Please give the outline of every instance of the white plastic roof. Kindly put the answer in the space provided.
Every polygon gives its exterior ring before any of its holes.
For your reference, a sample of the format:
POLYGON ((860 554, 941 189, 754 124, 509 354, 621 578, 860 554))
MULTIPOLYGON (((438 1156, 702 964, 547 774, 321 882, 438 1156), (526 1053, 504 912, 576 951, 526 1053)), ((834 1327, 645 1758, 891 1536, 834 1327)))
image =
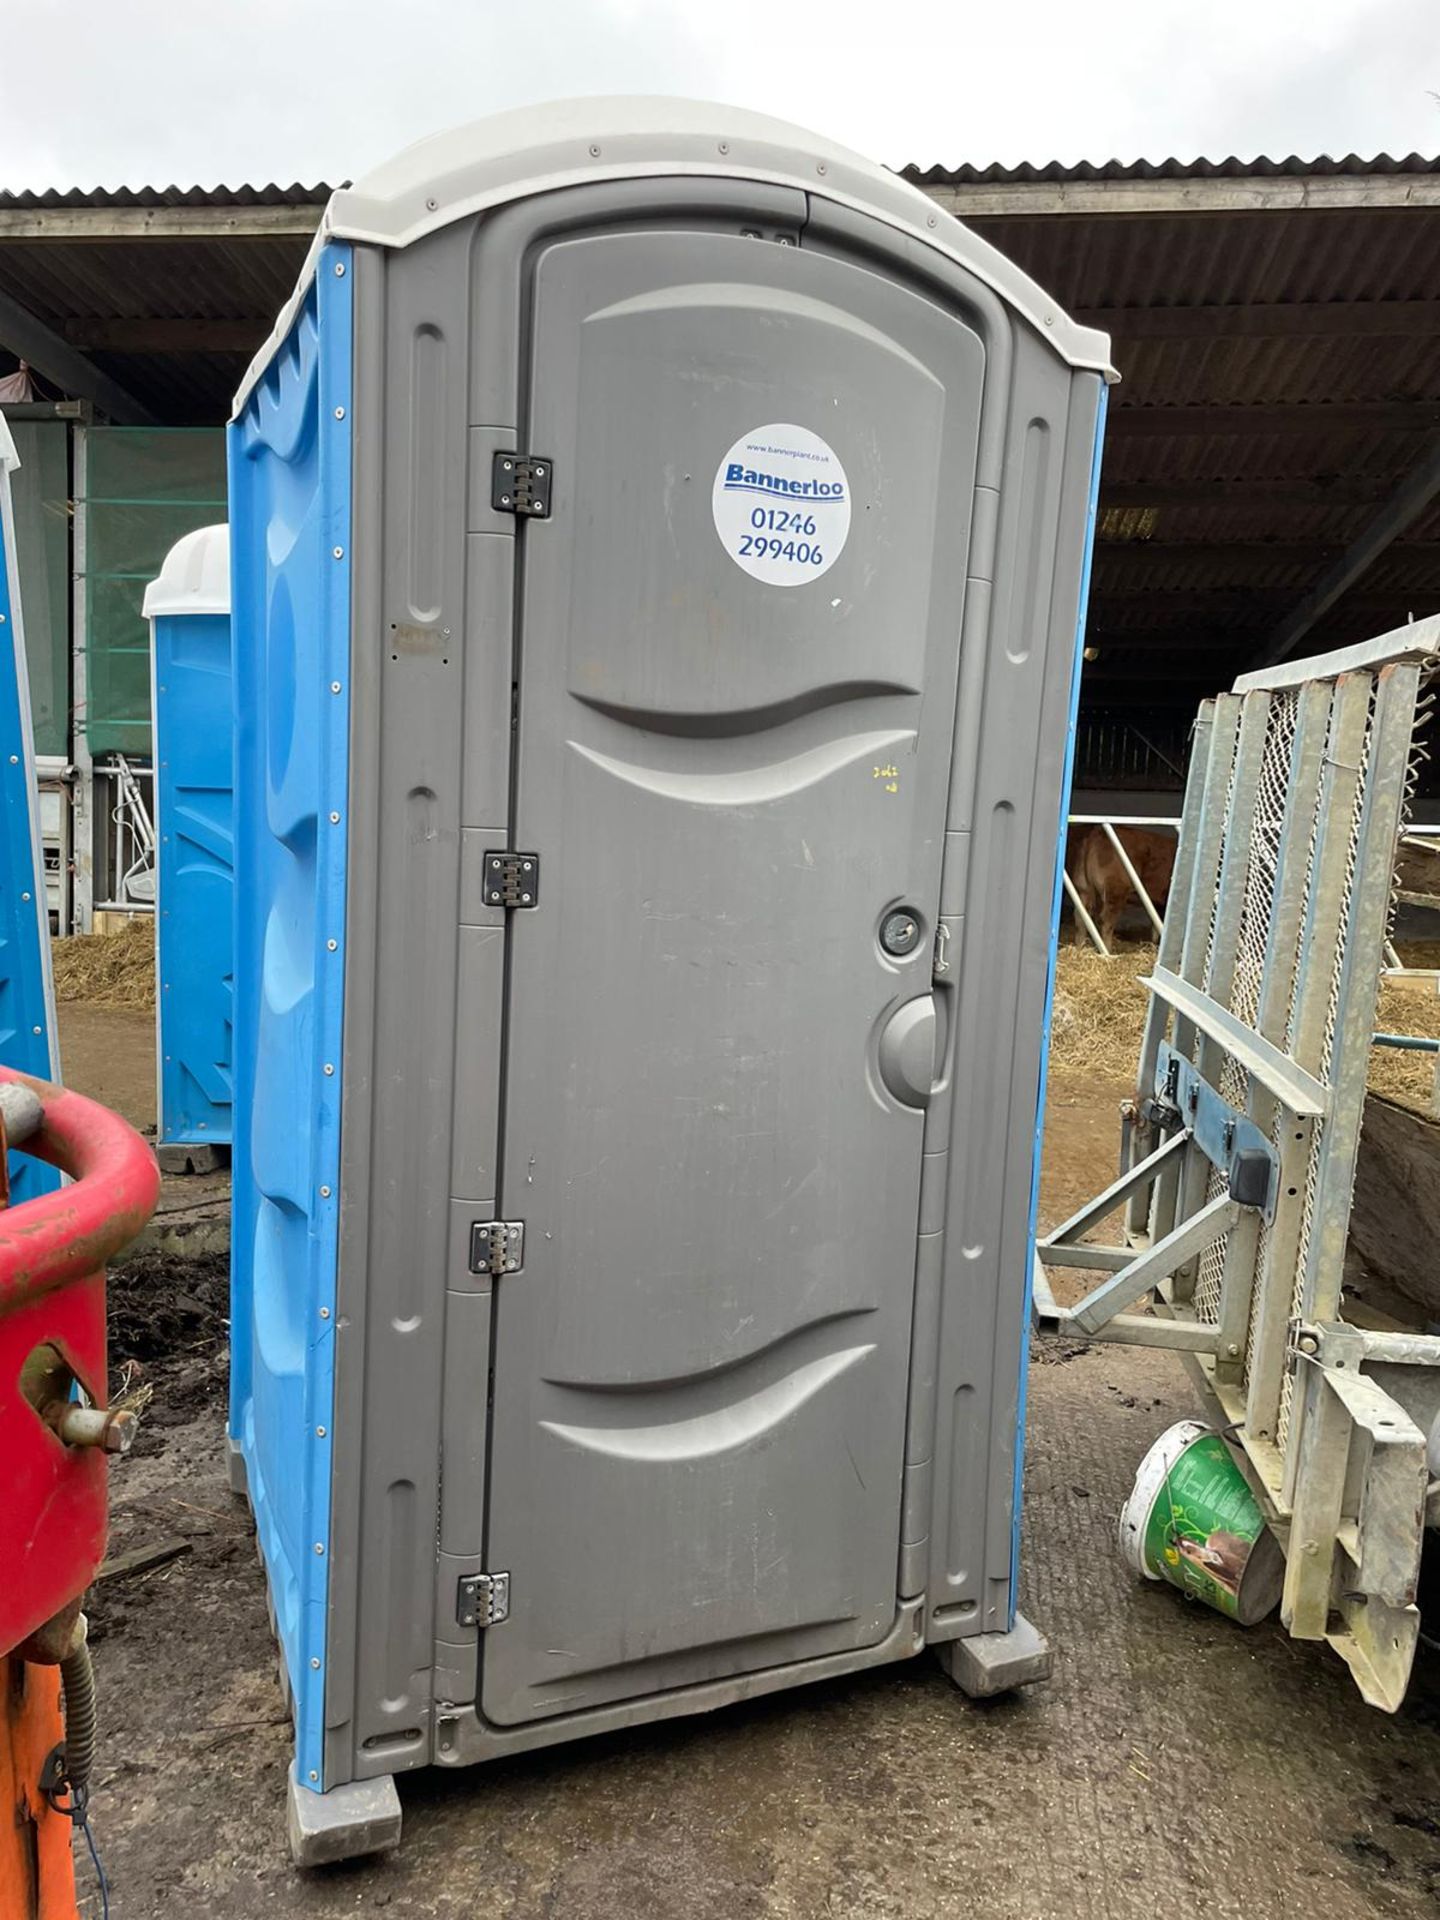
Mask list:
POLYGON ((167 553, 158 576, 147 585, 143 602, 143 616, 148 619, 168 615, 228 614, 230 610, 229 529, 225 523, 197 529, 181 538, 167 553))
POLYGON ((601 180, 703 176, 751 179, 786 185, 866 213, 962 265, 1025 317, 1067 363, 1115 378, 1106 334, 1077 325, 1024 273, 984 241, 944 213, 922 191, 844 147, 784 122, 737 108, 658 96, 572 99, 504 113, 420 141, 330 198, 297 288, 236 394, 236 413, 285 335, 312 277, 319 250, 331 238, 387 247, 404 247, 453 222, 518 198, 601 180))

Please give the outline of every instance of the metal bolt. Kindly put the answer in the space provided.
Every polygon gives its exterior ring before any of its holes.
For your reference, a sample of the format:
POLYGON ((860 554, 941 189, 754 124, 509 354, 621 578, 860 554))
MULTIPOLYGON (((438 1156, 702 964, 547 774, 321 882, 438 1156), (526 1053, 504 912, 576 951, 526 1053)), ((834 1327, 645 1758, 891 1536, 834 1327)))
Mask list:
POLYGON ((9 756, 9 763, 12 765, 18 765, 18 756, 13 754, 9 756))
POLYGON ((332 938, 327 941, 327 950, 333 952, 338 949, 338 941, 332 938))
POLYGON ((310 1770, 308 1777, 313 1782, 318 1782, 319 1776, 317 1770, 310 1770))
POLYGON ((329 816, 330 824, 338 824, 341 816, 338 811, 332 811, 329 816))
POLYGON ((319 1657, 312 1657, 310 1664, 312 1670, 319 1670, 321 1663, 319 1657))
POLYGON ((1317 1541, 1313 1540, 1309 1540, 1304 1543, 1303 1550, 1307 1556, 1316 1556, 1319 1550, 1317 1541))
POLYGON ((346 270, 344 262, 337 262, 335 269, 335 273, 336 277, 343 277, 346 270))
POLYGON ((323 1069, 325 1076, 332 1076, 335 1071, 333 1063, 325 1063, 323 1069))
POLYGON ((333 695, 338 695, 341 691, 341 683, 333 680, 329 688, 333 695))
POLYGON ((344 550, 342 546, 337 545, 332 550, 334 559, 339 560, 344 557, 344 550))
POLYGON ((33 897, 30 892, 27 891, 22 893, 22 901, 25 903, 29 903, 33 897))
POLYGON ((344 406, 337 406, 334 410, 334 416, 337 421, 345 419, 346 411, 344 406))
POLYGON ((40 1036, 42 1033, 42 1028, 39 1024, 32 1027, 32 1033, 36 1036, 40 1036))
POLYGON ((1230 1343, 1227 1347, 1227 1353, 1231 1358, 1235 1358, 1239 1356, 1241 1349, 1238 1343, 1230 1343))
POLYGON ((319 1190, 320 1198, 325 1199, 331 1197, 332 1190, 329 1185, 322 1185, 319 1190))
POLYGON ((330 1308, 322 1306, 319 1310, 319 1317, 323 1320, 328 1320, 330 1317, 330 1308))
POLYGON ((314 1551, 317 1556, 323 1556, 325 1551, 324 1543, 317 1541, 314 1545, 314 1551))
POLYGON ((316 1433, 317 1437, 322 1438, 326 1437, 327 1430, 324 1424, 316 1427, 316 1433))

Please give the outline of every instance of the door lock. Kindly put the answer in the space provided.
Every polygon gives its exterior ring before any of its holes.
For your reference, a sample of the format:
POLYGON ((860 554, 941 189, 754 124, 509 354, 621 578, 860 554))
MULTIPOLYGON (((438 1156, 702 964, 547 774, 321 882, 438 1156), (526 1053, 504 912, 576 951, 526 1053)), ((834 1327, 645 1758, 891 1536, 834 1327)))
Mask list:
POLYGON ((903 957, 915 951, 921 937, 921 925, 918 915, 908 909, 898 909, 886 914, 880 929, 880 944, 885 952, 894 957, 903 957))

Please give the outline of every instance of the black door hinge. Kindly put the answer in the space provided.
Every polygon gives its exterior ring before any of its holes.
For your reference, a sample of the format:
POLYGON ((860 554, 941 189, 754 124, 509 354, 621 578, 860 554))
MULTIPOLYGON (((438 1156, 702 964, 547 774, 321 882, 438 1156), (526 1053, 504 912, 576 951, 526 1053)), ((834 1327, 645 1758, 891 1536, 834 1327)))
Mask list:
POLYGON ((494 455, 492 470, 492 508, 525 517, 545 517, 550 511, 553 462, 544 457, 498 452, 494 455))
POLYGON ((533 908, 538 903, 539 854, 501 851, 485 853, 483 871, 484 902, 488 906, 499 906, 509 910, 533 908))

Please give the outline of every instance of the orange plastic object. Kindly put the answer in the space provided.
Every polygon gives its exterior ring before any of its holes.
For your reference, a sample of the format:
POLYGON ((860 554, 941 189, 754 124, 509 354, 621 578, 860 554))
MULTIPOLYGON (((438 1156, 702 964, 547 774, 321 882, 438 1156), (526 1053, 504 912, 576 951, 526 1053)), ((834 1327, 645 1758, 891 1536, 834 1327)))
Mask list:
POLYGON ((0 1824, 0 1915, 6 1920, 78 1920, 72 1853, 72 1821, 50 1806, 39 1786, 46 1760, 62 1739, 61 1684, 58 1667, 30 1665, 10 1655, 0 1658, 0 1824))

